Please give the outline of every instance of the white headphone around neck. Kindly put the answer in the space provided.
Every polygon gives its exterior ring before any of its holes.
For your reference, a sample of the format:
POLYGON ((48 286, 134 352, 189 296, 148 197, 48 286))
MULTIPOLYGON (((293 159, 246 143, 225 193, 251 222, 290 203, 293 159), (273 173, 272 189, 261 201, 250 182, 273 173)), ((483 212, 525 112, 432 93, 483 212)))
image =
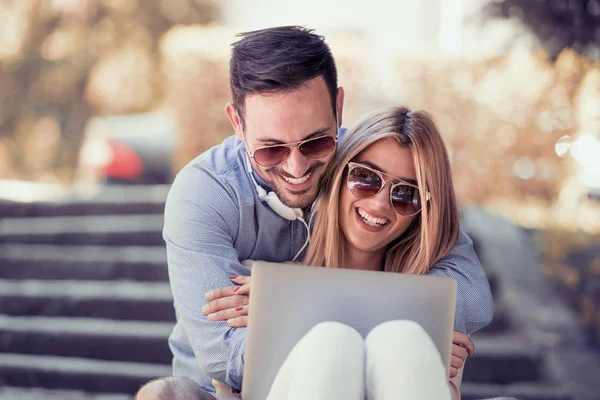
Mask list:
MULTIPOLYGON (((245 153, 248 168, 248 172, 255 187, 260 200, 264 202, 278 215, 285 219, 290 221, 299 220, 305 227, 307 231, 307 238, 301 249, 297 252, 292 261, 296 261, 297 258, 307 246, 310 240, 310 230, 303 216, 303 211, 298 208, 292 208, 287 206, 280 200, 275 192, 271 191, 267 193, 265 189, 259 185, 254 176, 252 166, 247 151, 245 153)), ((336 134, 339 127, 337 108, 335 110, 336 134)), ((241 126, 241 119, 236 109, 237 118, 241 126)), ((244 146, 246 146, 245 139, 244 141, 244 146)))
POLYGON ((304 244, 291 261, 295 261, 298 257, 307 246, 310 240, 310 230, 306 222, 303 217, 303 213, 301 209, 297 208, 292 208, 285 205, 281 201, 273 191, 268 192, 258 184, 253 174, 252 167, 247 154, 246 153, 246 158, 248 166, 248 172, 256 189, 260 200, 266 203, 269 208, 277 214, 285 219, 290 221, 299 220, 305 226, 307 233, 307 237, 304 244))
POLYGON ((265 202, 275 213, 284 218, 291 221, 303 218, 303 213, 301 209, 297 208, 293 208, 289 207, 282 203, 278 197, 275 192, 271 191, 267 193, 265 189, 258 184, 253 174, 249 160, 248 161, 249 169, 249 173, 257 191, 260 200, 265 202))

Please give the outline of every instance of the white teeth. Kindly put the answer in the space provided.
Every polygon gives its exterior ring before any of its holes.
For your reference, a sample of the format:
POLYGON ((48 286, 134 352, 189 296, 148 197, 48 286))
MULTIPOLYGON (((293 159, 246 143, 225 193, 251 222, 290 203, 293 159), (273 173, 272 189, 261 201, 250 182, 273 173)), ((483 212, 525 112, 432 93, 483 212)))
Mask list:
POLYGON ((377 218, 370 215, 365 211, 359 208, 357 209, 358 213, 364 222, 371 226, 375 226, 378 227, 386 224, 388 221, 387 219, 377 218))
POLYGON ((303 177, 294 179, 294 178, 283 177, 286 181, 292 184, 297 185, 304 183, 310 178, 311 174, 311 172, 303 177))

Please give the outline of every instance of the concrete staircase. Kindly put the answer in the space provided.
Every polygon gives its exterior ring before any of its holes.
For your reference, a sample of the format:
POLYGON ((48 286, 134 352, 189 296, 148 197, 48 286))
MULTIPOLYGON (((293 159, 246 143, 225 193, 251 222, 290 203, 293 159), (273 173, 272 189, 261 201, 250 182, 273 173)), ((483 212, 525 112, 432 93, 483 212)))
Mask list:
MULTIPOLYGON (((145 382, 155 377, 169 375, 171 356, 167 341, 174 319, 171 294, 168 282, 165 251, 161 236, 163 203, 166 190, 159 195, 150 196, 139 188, 129 191, 122 188, 95 201, 72 200, 52 203, 0 203, 0 400, 15 399, 97 399, 107 400, 128 399, 145 382)), ((513 320, 512 310, 504 299, 502 283, 494 269, 489 269, 490 279, 497 301, 496 317, 491 325, 474 336, 476 355, 468 360, 464 375, 462 391, 465 400, 507 395, 526 400, 575 400, 560 374, 550 367, 542 347, 528 339, 513 320)))

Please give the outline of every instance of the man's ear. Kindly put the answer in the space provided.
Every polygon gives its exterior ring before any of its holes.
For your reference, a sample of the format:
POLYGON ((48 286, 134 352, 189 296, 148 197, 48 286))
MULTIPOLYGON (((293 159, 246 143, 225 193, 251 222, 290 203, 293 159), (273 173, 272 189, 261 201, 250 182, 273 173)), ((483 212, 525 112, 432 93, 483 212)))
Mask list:
POLYGON ((345 92, 343 87, 339 87, 337 90, 336 103, 337 112, 338 128, 342 126, 342 121, 343 121, 342 117, 345 92))
POLYGON ((238 138, 243 141, 244 139, 242 133, 242 124, 236 108, 232 102, 228 102, 225 107, 225 111, 227 114, 230 122, 235 131, 238 138))

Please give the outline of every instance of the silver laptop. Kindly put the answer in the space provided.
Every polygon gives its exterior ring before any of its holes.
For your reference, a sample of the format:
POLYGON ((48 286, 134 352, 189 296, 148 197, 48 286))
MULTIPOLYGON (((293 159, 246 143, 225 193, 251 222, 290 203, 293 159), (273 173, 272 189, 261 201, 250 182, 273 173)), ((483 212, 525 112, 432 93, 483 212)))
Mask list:
POLYGON ((316 324, 325 321, 338 321, 353 327, 365 337, 379 323, 391 320, 406 319, 418 322, 428 333, 440 352, 444 364, 449 370, 456 298, 456 281, 452 278, 423 276, 355 270, 308 267, 303 265, 256 262, 252 265, 252 293, 250 297, 250 311, 242 393, 245 400, 265 400, 276 375, 287 356, 296 343, 316 324))

